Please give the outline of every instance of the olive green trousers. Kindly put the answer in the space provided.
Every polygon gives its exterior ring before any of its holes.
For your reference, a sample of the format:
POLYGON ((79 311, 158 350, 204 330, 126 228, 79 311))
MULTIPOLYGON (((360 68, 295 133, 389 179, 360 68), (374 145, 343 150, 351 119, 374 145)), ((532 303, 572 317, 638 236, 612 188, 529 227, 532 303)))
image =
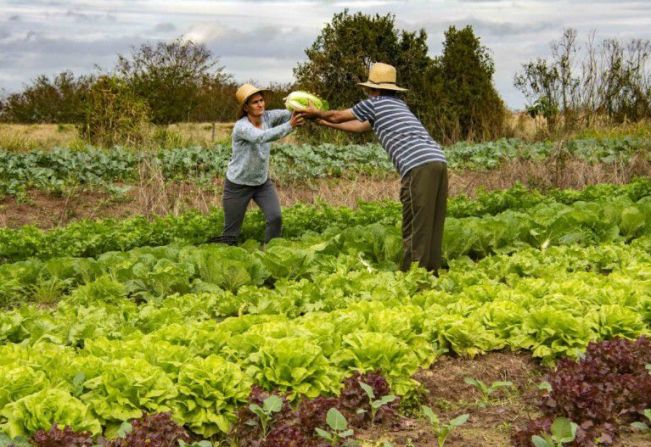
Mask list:
POLYGON ((431 162, 412 169, 401 180, 400 198, 402 205, 403 258, 400 270, 407 271, 415 261, 422 267, 437 274, 441 264, 441 253, 448 192, 448 184, 447 165, 442 162, 431 162))

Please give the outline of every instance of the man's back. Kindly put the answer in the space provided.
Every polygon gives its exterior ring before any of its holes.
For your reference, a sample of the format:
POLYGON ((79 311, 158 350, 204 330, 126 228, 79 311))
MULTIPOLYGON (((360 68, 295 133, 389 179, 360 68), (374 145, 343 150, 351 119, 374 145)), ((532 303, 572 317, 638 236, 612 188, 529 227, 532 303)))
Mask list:
POLYGON ((417 117, 412 113, 404 101, 394 96, 381 95, 372 97, 356 104, 352 109, 353 113, 358 120, 370 122, 382 145, 385 149, 402 177, 413 168, 423 164, 435 161, 446 163, 446 159, 442 149, 438 143, 434 141, 417 117))

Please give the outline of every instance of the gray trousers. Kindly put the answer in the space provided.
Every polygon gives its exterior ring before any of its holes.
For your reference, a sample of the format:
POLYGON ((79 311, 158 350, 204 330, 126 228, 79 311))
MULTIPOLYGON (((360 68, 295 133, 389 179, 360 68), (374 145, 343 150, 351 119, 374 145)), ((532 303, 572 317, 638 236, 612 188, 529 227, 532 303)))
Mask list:
POLYGON ((442 262, 441 255, 447 201, 448 185, 447 164, 440 162, 432 162, 414 168, 403 177, 401 181, 400 199, 403 207, 402 220, 403 246, 403 258, 401 270, 408 270, 412 262, 416 262, 422 267, 437 274, 442 262))
POLYGON ((274 185, 269 178, 264 184, 256 186, 240 185, 225 179, 223 196, 224 222, 224 230, 222 236, 217 240, 232 245, 236 243, 240 233, 246 210, 251 200, 257 204, 264 214, 266 223, 265 236, 265 243, 272 239, 281 235, 282 223, 280 202, 274 185))

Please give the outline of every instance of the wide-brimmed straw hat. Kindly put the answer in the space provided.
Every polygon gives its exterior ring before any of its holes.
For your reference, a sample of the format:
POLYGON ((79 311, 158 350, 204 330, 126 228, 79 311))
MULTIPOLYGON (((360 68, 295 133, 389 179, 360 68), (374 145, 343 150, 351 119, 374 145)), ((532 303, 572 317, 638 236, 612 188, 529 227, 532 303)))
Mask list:
POLYGON ((362 86, 377 89, 399 91, 407 91, 407 89, 400 87, 396 84, 396 69, 391 65, 383 63, 375 63, 370 66, 367 82, 357 83, 362 86))
POLYGON ((244 106, 247 102, 249 98, 253 95, 257 93, 271 93, 271 90, 258 88, 251 84, 245 83, 237 89, 235 95, 239 105, 238 119, 242 117, 247 114, 244 110, 244 106))

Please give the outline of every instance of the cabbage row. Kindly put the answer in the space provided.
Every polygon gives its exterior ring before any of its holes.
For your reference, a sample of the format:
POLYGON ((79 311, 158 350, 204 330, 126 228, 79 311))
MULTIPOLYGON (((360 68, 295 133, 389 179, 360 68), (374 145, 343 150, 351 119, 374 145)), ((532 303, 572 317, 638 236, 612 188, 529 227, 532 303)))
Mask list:
MULTIPOLYGON (((353 253, 356 262, 370 262, 383 268, 395 270, 401 259, 403 245, 398 224, 367 224, 342 229, 334 224, 321 233, 309 232, 294 241, 279 239, 273 241, 260 252, 258 243, 251 241, 240 247, 228 247, 220 244, 190 245, 179 243, 157 247, 139 247, 126 252, 110 251, 93 258, 58 257, 47 260, 31 259, 0 266, 0 306, 11 306, 32 299, 38 302, 51 303, 84 283, 108 275, 127 285, 129 293, 146 299, 179 292, 210 290, 215 287, 234 291, 245 285, 257 286, 282 279, 310 278, 317 272, 333 272, 340 268, 339 255, 353 253)), ((546 247, 577 244, 587 246, 611 242, 628 242, 639 237, 639 244, 651 245, 651 197, 646 197, 635 202, 622 197, 596 202, 576 202, 570 206, 557 203, 537 205, 524 212, 508 211, 492 216, 447 219, 444 237, 443 255, 447 263, 463 256, 477 260, 496 253, 512 253, 523 247, 546 247)))
MULTIPOLYGON (((472 245, 500 247, 494 242, 486 241, 497 228, 491 230, 489 221, 483 224, 475 218, 493 215, 497 224, 511 232, 512 241, 521 240, 523 228, 515 228, 504 220, 523 222, 529 220, 530 229, 537 233, 527 240, 530 244, 544 243, 546 235, 558 239, 562 227, 571 228, 576 220, 581 228, 596 220, 595 226, 606 225, 615 239, 620 232, 628 238, 645 227, 644 220, 649 221, 645 201, 651 194, 651 180, 642 178, 627 185, 594 185, 581 190, 554 190, 544 194, 518 186, 502 191, 480 193, 476 199, 458 195, 448 201, 448 238, 456 237, 460 230, 470 234, 454 243, 462 242, 469 247, 452 247, 450 257, 477 251, 472 245), (616 202, 613 210, 606 210, 611 202, 616 202), (608 215, 605 222, 600 223, 604 213, 608 215), (474 218, 461 223, 456 219, 474 218), (544 215, 542 220, 537 219, 539 214, 544 215)), ((108 251, 127 250, 142 246, 157 246, 169 244, 175 241, 194 244, 203 243, 218 235, 223 226, 223 214, 221 208, 204 215, 195 212, 177 216, 160 217, 150 220, 140 217, 121 220, 81 221, 57 229, 46 231, 29 226, 18 229, 0 229, 0 262, 13 262, 35 257, 42 259, 65 256, 96 257, 108 251)), ((357 210, 323 204, 315 206, 298 205, 283 210, 284 238, 296 239, 309 232, 321 232, 375 223, 394 226, 400 223, 400 204, 396 202, 361 203, 357 210)), ((247 213, 242 232, 242 239, 262 240, 264 232, 264 218, 259 212, 247 213)), ((595 242, 605 239, 598 236, 590 238, 595 242)))
MULTIPOLYGON (((51 191, 62 191, 69 185, 83 185, 104 187, 117 191, 124 191, 123 187, 114 187, 116 183, 135 183, 143 173, 159 172, 167 180, 190 180, 201 183, 223 175, 230 157, 230 146, 217 144, 214 148, 191 147, 151 152, 137 152, 118 147, 109 151, 91 148, 82 151, 59 148, 51 151, 38 151, 19 153, 0 150, 0 195, 21 196, 31 187, 51 191)), ((648 157, 651 143, 643 139, 624 138, 611 140, 584 139, 571 141, 561 147, 555 142, 527 143, 514 139, 506 139, 480 144, 458 143, 445 149, 451 169, 491 169, 508 160, 519 159, 541 161, 555 155, 574 157, 593 163, 626 163, 635 152, 648 157)), ((337 146, 332 144, 314 145, 286 145, 276 145, 272 155, 272 176, 282 183, 299 182, 321 177, 336 177, 356 175, 385 175, 394 173, 394 169, 384 150, 377 144, 337 146)))

